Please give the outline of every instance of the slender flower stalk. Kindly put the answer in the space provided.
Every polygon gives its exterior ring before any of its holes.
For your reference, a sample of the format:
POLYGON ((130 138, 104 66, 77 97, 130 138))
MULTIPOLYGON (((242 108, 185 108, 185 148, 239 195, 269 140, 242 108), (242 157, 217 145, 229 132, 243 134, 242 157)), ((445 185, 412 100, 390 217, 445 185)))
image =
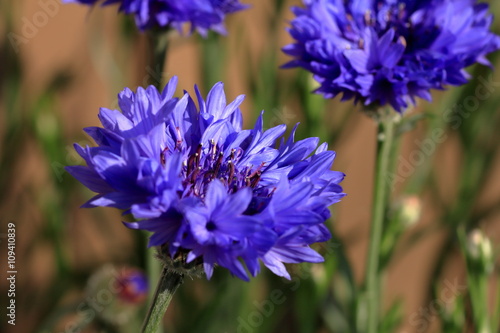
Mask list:
POLYGON ((366 287, 368 311, 367 333, 376 333, 378 329, 380 303, 380 270, 379 265, 380 251, 384 222, 386 217, 387 205, 390 192, 388 179, 390 168, 391 154, 394 143, 395 126, 394 115, 391 109, 382 116, 379 123, 377 136, 378 142, 377 148, 374 190, 374 200, 372 206, 372 218, 369 247, 367 256, 366 287))
MULTIPOLYGON (((150 289, 148 297, 150 308, 143 324, 143 332, 159 333, 163 332, 161 321, 169 305, 174 293, 183 281, 182 276, 180 278, 175 274, 168 272, 165 265, 156 258, 157 252, 156 248, 149 248, 145 253, 145 259, 149 282, 151 286, 157 286, 156 290, 150 289)), ((169 29, 164 30, 155 30, 149 31, 147 35, 148 43, 148 65, 155 75, 152 82, 158 90, 163 86, 163 73, 167 58, 169 46, 169 29)))
MULTIPOLYGON (((173 294, 177 288, 182 283, 182 279, 177 286, 164 291, 160 290, 162 284, 166 284, 163 280, 171 277, 168 275, 164 275, 165 267, 160 261, 156 259, 156 248, 149 248, 146 252, 145 250, 146 267, 148 275, 148 281, 151 286, 157 286, 156 290, 150 289, 148 296, 148 302, 150 305, 150 309, 148 310, 148 314, 145 320, 143 327, 148 326, 147 321, 151 320, 151 315, 149 314, 153 311, 152 309, 160 305, 155 304, 164 296, 159 296, 159 294, 170 293, 171 295, 168 302, 164 302, 162 306, 163 314, 165 313, 167 309, 173 294)), ((149 332, 156 333, 162 332, 162 328, 161 321, 157 321, 157 323, 154 330, 149 332)))
POLYGON ((175 292, 183 282, 184 276, 166 267, 164 267, 161 273, 158 285, 157 285, 151 305, 145 318, 141 332, 144 333, 157 333, 161 325, 161 321, 172 299, 175 292))
POLYGON ((154 86, 158 89, 161 89, 164 85, 163 79, 164 75, 164 67, 167 60, 167 56, 169 48, 169 44, 170 30, 158 30, 156 31, 151 31, 147 34, 148 44, 148 52, 147 56, 149 69, 153 71, 154 76, 151 81, 154 86))

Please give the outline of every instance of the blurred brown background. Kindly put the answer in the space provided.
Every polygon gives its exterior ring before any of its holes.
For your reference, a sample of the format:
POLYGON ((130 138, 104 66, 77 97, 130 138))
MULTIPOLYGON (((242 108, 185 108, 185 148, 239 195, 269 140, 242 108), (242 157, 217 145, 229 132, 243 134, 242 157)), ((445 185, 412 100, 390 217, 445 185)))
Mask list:
MULTIPOLYGON (((15 30, 7 31, 7 22, 0 22, 0 34, 13 33, 30 36, 17 45, 22 73, 22 97, 16 106, 22 122, 49 136, 60 123, 62 130, 59 143, 66 153, 61 160, 50 160, 26 127, 21 129, 25 134, 21 142, 5 141, 0 148, 17 152, 10 162, 15 173, 3 182, 0 206, 0 220, 4 229, 7 222, 14 221, 17 226, 18 308, 16 328, 7 327, 8 332, 35 332, 37 324, 46 311, 38 306, 47 303, 41 298, 57 276, 54 238, 44 234, 50 221, 44 211, 47 207, 64 202, 71 214, 64 217, 65 225, 58 238, 62 256, 70 263, 71 270, 84 272, 107 262, 123 263, 133 255, 134 232, 122 226, 119 212, 109 209, 86 210, 78 208, 91 194, 80 186, 73 186, 77 193, 58 194, 58 184, 53 181, 56 172, 61 182, 75 182, 60 168, 80 161, 73 151, 72 142, 91 144, 81 128, 99 125, 97 113, 100 106, 110 107, 116 104, 116 94, 125 86, 133 88, 159 76, 154 70, 146 67, 144 57, 146 42, 144 35, 136 34, 126 41, 119 33, 120 21, 114 6, 93 10, 77 5, 62 5, 58 1, 42 0, 43 3, 57 4, 48 13, 38 0, 6 1, 10 3, 8 15, 15 30), (54 114, 43 114, 29 121, 30 110, 39 100, 47 87, 59 74, 68 82, 52 96, 55 107, 54 114), (54 14, 44 24, 40 12, 54 14), (40 19, 33 32, 27 25, 40 19), (123 52, 123 44, 129 45, 134 51, 123 52), (61 195, 68 196, 63 200, 51 200, 61 195)), ((334 168, 348 174, 342 185, 348 196, 336 206, 334 227, 344 242, 358 282, 363 281, 366 244, 369 229, 376 127, 372 121, 357 110, 349 119, 338 140, 330 146, 338 153, 334 168)), ((229 35, 224 43, 233 51, 227 59, 227 67, 222 77, 229 100, 249 90, 246 80, 248 62, 256 62, 267 52, 277 52, 280 65, 288 59, 278 50, 291 41, 285 30, 291 15, 289 11, 276 23, 281 31, 276 43, 270 43, 267 21, 274 14, 271 1, 245 1, 252 5, 252 9, 231 16, 228 20, 229 35), (251 43, 251 48, 242 47, 243 41, 251 43)), ((412 247, 402 247, 390 267, 385 284, 387 306, 398 298, 404 301, 404 327, 400 332, 416 332, 410 316, 429 304, 428 286, 436 263, 436 253, 444 240, 444 233, 437 228, 412 247)), ((163 77, 179 76, 179 88, 192 92, 194 83, 201 83, 201 49, 199 36, 181 37, 175 34, 163 77)), ((451 131, 446 141, 438 150, 434 165, 440 180, 435 184, 444 201, 454 197, 459 167, 463 162, 456 136, 451 131)), ((434 195, 421 195, 425 215, 409 230, 411 234, 434 223, 440 212, 434 195)), ((464 284, 464 266, 457 252, 446 260, 446 273, 441 279, 464 284)), ((489 175, 488 187, 481 194, 477 206, 499 201, 500 196, 500 171, 489 175)), ((500 211, 495 211, 484 220, 482 227, 497 245, 500 240, 500 211)), ((290 126, 302 118, 292 99, 289 104, 278 105, 266 112, 286 112, 284 119, 290 126)), ((402 157, 417 149, 416 141, 426 131, 423 124, 404 139, 402 157)), ((257 109, 249 95, 243 105, 243 112, 249 115, 245 125, 250 126, 257 109)), ((4 137, 7 128, 5 106, 1 104, 0 137, 4 137)), ((329 112, 339 112, 350 108, 336 100, 328 104, 329 112)), ((0 271, 0 289, 4 299, 6 287, 6 270, 0 271)), ((439 109, 439 102, 445 93, 436 94, 434 107, 439 109)), ((286 79, 293 71, 280 69, 279 75, 286 79)), ((439 331, 436 318, 431 318, 435 332, 439 331)), ((78 294, 77 290, 64 296, 63 300, 78 294)), ((4 264, 5 249, 2 244, 0 254, 4 264)), ((497 155, 495 170, 500 170, 500 161, 497 155)), ((500 75, 497 70, 494 77, 500 80, 500 75)), ((425 102, 420 107, 430 107, 425 102)))

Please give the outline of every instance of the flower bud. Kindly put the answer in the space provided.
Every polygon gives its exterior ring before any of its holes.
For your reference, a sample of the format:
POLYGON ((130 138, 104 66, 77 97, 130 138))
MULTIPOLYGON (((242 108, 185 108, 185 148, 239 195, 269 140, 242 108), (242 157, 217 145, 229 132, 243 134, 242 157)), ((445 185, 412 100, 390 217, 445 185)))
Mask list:
POLYGON ((493 257, 493 251, 491 242, 482 231, 478 229, 474 229, 474 230, 470 232, 467 238, 467 253, 472 261, 479 264, 488 272, 492 272, 494 258, 493 257))
POLYGON ((422 209, 422 203, 420 198, 414 195, 410 195, 412 196, 407 196, 401 199, 398 205, 399 211, 398 209, 399 219, 404 226, 408 228, 416 224, 420 220, 422 209))

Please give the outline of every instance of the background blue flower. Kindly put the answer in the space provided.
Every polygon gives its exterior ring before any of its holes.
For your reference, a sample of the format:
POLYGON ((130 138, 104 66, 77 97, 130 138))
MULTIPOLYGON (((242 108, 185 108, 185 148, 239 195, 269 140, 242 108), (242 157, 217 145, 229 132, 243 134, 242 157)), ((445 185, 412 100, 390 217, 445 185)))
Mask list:
POLYGON ((76 2, 91 5, 101 2, 103 6, 117 3, 120 5, 119 10, 125 14, 134 15, 137 26, 142 30, 163 27, 172 27, 182 32, 182 25, 186 23, 191 23, 191 31, 197 30, 201 35, 206 35, 209 30, 212 30, 222 34, 226 33, 224 25, 225 15, 248 8, 237 0, 191 0, 187 1, 183 0, 108 0, 104 1, 98 0, 62 0, 66 3, 72 3, 76 2))
POLYGON ((215 264, 225 267, 241 279, 248 280, 248 272, 254 276, 259 273, 261 261, 276 274, 289 278, 283 263, 319 262, 324 259, 308 246, 313 243, 327 241, 331 236, 323 222, 331 216, 328 207, 345 196, 339 184, 344 177, 342 173, 330 170, 336 155, 316 138, 294 141, 295 127, 286 141, 283 137, 287 126, 281 125, 264 131, 262 113, 253 129, 242 131, 242 117, 239 106, 243 100, 243 95, 227 105, 222 83, 216 84, 209 93, 205 102, 196 86, 197 106, 188 92, 181 98, 172 98, 178 81, 174 76, 160 94, 153 86, 138 89, 136 93, 127 88, 118 95, 121 111, 102 108, 99 115, 103 127, 87 127, 86 131, 95 141, 98 147, 75 147, 88 165, 67 167, 68 171, 83 184, 98 194, 86 203, 86 207, 103 206, 116 207, 131 213, 139 221, 125 224, 131 228, 153 231, 149 246, 166 246, 171 257, 186 253, 187 263, 202 259, 206 274, 210 278, 215 264))
POLYGON ((467 82, 468 75, 463 69, 475 63, 490 64, 484 56, 500 47, 500 38, 489 31, 492 21, 492 15, 488 14, 488 4, 478 4, 476 0, 428 0, 424 1, 404 0, 400 1, 390 0, 378 1, 372 0, 354 1, 332 0, 303 0, 305 8, 293 7, 295 18, 291 23, 290 34, 297 41, 283 48, 283 52, 295 58, 284 67, 301 67, 313 73, 320 86, 316 91, 329 98, 342 94, 344 100, 353 99, 366 105, 376 107, 388 104, 401 113, 409 104, 415 104, 416 97, 431 100, 430 89, 442 89, 447 85, 461 85, 467 82))

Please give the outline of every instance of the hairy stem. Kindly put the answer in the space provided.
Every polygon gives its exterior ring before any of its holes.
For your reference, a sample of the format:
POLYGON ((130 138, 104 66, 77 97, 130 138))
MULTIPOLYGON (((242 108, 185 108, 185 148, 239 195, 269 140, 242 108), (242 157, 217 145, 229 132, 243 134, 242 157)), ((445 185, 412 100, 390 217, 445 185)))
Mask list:
POLYGON ((177 288, 183 283, 183 275, 168 269, 164 267, 161 274, 151 305, 145 318, 141 332, 144 333, 156 333, 161 325, 161 322, 177 288))

